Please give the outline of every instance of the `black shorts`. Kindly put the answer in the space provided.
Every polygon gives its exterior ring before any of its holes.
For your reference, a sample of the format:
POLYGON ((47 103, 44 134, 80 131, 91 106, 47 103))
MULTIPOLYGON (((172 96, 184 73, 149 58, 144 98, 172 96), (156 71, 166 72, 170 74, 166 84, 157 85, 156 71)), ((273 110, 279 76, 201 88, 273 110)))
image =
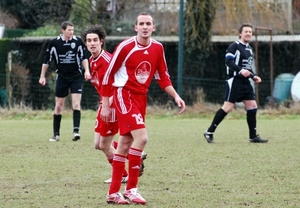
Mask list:
POLYGON ((234 77, 227 80, 226 81, 226 87, 224 101, 227 101, 233 103, 240 102, 244 100, 255 100, 255 96, 253 88, 249 80, 249 79, 242 78, 238 77, 234 77))
POLYGON ((61 97, 62 98, 67 96, 70 89, 71 94, 76 93, 82 94, 82 80, 83 80, 81 75, 79 76, 73 77, 69 79, 64 78, 61 76, 57 75, 56 82, 55 96, 57 97, 61 97))

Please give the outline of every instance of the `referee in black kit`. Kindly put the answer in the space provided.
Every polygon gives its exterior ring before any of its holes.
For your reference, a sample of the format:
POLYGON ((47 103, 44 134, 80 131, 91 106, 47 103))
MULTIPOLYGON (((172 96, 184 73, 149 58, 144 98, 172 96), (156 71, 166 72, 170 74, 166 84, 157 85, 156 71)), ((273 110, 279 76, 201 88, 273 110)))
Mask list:
POLYGON ((73 114, 73 133, 72 140, 76 141, 80 139, 79 129, 80 125, 81 111, 82 83, 82 65, 85 70, 84 77, 86 80, 90 80, 90 75, 88 61, 84 54, 86 50, 85 45, 80 37, 74 35, 74 26, 70 21, 66 21, 61 24, 62 34, 51 40, 47 48, 42 67, 39 82, 43 87, 46 83, 45 75, 52 60, 55 62, 57 75, 56 79, 55 100, 55 106, 53 118, 53 137, 50 138, 50 141, 59 141, 60 137, 60 127, 62 115, 62 111, 65 100, 70 90, 72 102, 73 114))
POLYGON ((210 127, 204 132, 204 136, 208 143, 214 143, 213 135, 217 127, 222 121, 229 112, 233 109, 236 102, 243 102, 245 106, 247 113, 247 122, 249 130, 249 141, 255 143, 265 143, 269 141, 259 137, 256 133, 256 116, 258 107, 255 98, 254 90, 248 78, 252 78, 256 84, 261 83, 261 78, 255 75, 252 69, 253 59, 253 54, 252 49, 249 43, 252 37, 252 25, 247 23, 244 24, 242 24, 239 30, 239 39, 231 44, 228 48, 226 52, 225 59, 225 63, 227 71, 226 89, 225 93, 223 106, 217 111, 214 117, 210 127))

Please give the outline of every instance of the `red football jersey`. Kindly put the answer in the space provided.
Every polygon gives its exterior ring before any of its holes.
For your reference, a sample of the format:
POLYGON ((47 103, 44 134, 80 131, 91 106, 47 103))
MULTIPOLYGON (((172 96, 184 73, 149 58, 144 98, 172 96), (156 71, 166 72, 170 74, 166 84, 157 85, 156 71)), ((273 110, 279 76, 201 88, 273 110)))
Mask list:
POLYGON ((117 87, 121 87, 135 93, 142 94, 146 94, 153 78, 154 77, 162 89, 164 89, 168 86, 172 85, 168 71, 167 65, 166 63, 163 45, 159 42, 151 38, 149 45, 140 45, 137 41, 135 36, 121 42, 116 48, 113 54, 111 61, 103 79, 101 92, 102 96, 111 96, 111 85, 117 87))
MULTIPOLYGON (((90 80, 93 85, 96 89, 99 95, 101 95, 101 88, 104 75, 109 65, 110 59, 111 61, 112 54, 104 50, 102 50, 102 51, 97 58, 93 58, 92 55, 89 59, 90 68, 91 80, 90 80)), ((112 94, 112 91, 111 93, 109 96, 113 95, 112 94)))

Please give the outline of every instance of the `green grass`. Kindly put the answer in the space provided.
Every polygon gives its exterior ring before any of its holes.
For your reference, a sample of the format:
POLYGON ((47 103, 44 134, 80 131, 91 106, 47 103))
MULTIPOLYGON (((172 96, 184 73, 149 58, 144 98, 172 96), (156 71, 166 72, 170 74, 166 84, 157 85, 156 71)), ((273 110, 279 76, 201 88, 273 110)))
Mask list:
MULTIPOLYGON (((215 133, 216 144, 208 144, 203 137, 203 132, 211 122, 211 118, 185 118, 169 116, 161 117, 155 116, 147 118, 147 126, 149 134, 149 141, 145 150, 148 154, 145 172, 139 182, 139 189, 141 193, 147 200, 145 207, 157 208, 178 207, 186 208, 195 207, 276 207, 299 207, 300 184, 300 147, 299 119, 258 119, 258 131, 263 138, 269 138, 269 144, 250 144, 247 139, 248 135, 247 125, 245 119, 226 118, 215 133)), ((93 116, 83 118, 81 124, 81 140, 75 143, 71 139, 72 121, 70 117, 63 117, 62 124, 61 141, 56 143, 49 142, 52 130, 52 123, 51 116, 47 116, 51 119, 0 119, 1 144, 0 167, 0 207, 40 207, 44 208, 103 207, 112 207, 105 202, 105 196, 108 190, 108 186, 102 182, 110 177, 111 169, 103 153, 93 148, 93 132, 94 120, 93 116)))

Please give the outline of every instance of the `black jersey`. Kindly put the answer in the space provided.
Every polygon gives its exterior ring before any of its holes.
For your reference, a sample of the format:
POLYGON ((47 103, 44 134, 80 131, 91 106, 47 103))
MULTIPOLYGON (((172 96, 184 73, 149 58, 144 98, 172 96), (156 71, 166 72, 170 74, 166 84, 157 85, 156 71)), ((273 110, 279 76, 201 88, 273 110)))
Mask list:
POLYGON ((226 51, 225 59, 225 63, 227 71, 227 75, 228 79, 236 76, 243 77, 240 73, 239 73, 241 69, 247 69, 252 72, 252 75, 255 75, 253 69, 252 70, 253 59, 253 55, 252 48, 249 44, 245 44, 239 41, 235 41, 230 45, 226 51))
POLYGON ((45 56, 43 63, 49 65, 54 58, 56 66, 56 73, 65 78, 71 78, 77 76, 82 75, 82 69, 81 62, 86 58, 85 56, 86 48, 81 38, 74 35, 71 40, 64 40, 63 36, 61 35, 56 38, 51 40, 47 48, 45 56))

